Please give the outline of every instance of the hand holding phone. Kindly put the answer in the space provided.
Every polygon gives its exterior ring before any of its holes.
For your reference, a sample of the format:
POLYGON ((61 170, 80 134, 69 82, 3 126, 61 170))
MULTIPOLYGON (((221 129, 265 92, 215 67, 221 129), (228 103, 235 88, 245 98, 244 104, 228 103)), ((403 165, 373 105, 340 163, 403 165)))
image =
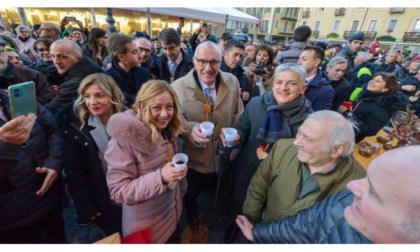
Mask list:
POLYGON ((35 85, 33 81, 10 85, 8 88, 10 105, 11 107, 12 118, 15 118, 21 115, 26 115, 30 113, 37 115, 35 85))

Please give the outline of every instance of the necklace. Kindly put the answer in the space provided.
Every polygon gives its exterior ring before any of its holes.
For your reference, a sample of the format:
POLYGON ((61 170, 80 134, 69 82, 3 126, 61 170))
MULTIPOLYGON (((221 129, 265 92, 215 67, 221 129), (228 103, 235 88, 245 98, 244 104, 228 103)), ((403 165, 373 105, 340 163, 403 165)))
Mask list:
MULTIPOLYGON (((172 147, 167 145, 172 145, 173 148, 173 146, 172 141, 171 143, 166 135, 165 130, 162 131, 164 141, 162 145, 163 145, 164 149, 165 149, 166 157, 167 162, 171 162, 173 157, 173 152, 170 151, 170 148, 170 147, 172 147)), ((174 151, 174 148, 173 149, 174 151)))
POLYGON ((352 117, 354 113, 353 113, 358 107, 362 102, 364 99, 363 99, 359 101, 354 108, 352 106, 348 114, 347 115, 348 117, 352 117))

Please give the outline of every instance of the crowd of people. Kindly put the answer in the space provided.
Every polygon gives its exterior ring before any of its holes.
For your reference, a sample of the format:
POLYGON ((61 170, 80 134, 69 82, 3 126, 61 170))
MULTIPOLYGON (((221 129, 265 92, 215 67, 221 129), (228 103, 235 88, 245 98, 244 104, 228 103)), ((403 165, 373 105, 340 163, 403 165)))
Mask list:
POLYGON ((154 38, 143 32, 136 32, 131 35, 107 32, 101 28, 85 29, 80 22, 73 28, 65 17, 60 25, 46 21, 33 30, 23 25, 16 26, 16 34, 0 33, 0 243, 92 243, 118 232, 125 238, 141 234, 152 243, 191 243, 191 236, 200 236, 199 242, 204 243, 211 227, 204 226, 202 210, 198 199, 207 188, 219 188, 220 179, 228 168, 231 178, 232 193, 228 229, 223 240, 227 243, 420 243, 420 216, 416 210, 420 204, 420 170, 413 165, 420 161, 420 147, 402 147, 379 156, 372 163, 367 172, 352 155, 354 145, 368 136, 374 136, 388 123, 393 113, 409 106, 420 117, 420 55, 392 50, 381 50, 377 42, 373 48, 364 48, 364 34, 360 32, 350 36, 346 45, 342 47, 310 42, 311 30, 307 25, 296 27, 292 43, 286 47, 257 41, 235 40, 228 31, 216 39, 205 23, 190 36, 183 32, 183 21, 177 29, 165 28, 154 38), (33 80, 36 88, 37 115, 29 114, 12 118, 7 90, 9 85, 33 80), (173 160, 174 155, 182 152, 188 156, 188 163, 176 169, 173 160), (70 242, 64 225, 70 222, 77 226, 70 242), (75 209, 75 218, 64 219, 62 213, 64 207, 75 209), (233 143, 227 144, 226 131, 230 127, 236 131, 233 143), (203 121, 214 124, 211 134, 206 134, 202 128, 203 121), (180 225, 184 214, 187 222, 180 225))

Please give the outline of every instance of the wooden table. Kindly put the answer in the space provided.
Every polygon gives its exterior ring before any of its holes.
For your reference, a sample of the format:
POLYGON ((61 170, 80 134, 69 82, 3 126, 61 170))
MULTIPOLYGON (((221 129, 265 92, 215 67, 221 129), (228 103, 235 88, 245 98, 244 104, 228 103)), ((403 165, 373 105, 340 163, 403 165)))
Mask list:
MULTIPOLYGON (((381 130, 374 136, 366 137, 360 142, 355 144, 353 152, 353 155, 358 162, 367 170, 371 162, 377 157, 383 153, 387 151, 383 149, 383 144, 378 142, 376 138, 378 137, 376 136, 387 136, 387 134, 385 131, 381 130), (374 144, 378 144, 380 146, 380 150, 379 155, 375 154, 372 154, 369 158, 361 155, 360 153, 359 155, 359 144, 363 142, 370 142, 374 144)), ((394 147, 397 143, 397 141, 394 137, 393 144, 394 147)))

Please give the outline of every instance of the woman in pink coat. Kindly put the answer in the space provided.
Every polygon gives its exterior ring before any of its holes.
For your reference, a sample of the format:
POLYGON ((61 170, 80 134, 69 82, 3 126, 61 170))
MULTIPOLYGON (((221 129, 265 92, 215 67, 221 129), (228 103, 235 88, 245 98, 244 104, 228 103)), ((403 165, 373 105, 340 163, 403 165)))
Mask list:
POLYGON ((172 156, 178 152, 178 134, 183 133, 182 120, 178 100, 173 89, 167 82, 159 80, 152 80, 143 84, 138 94, 131 110, 115 114, 110 119, 107 126, 107 131, 111 138, 105 154, 105 159, 108 165, 107 180, 111 197, 115 202, 123 204, 123 237, 151 228, 151 243, 175 243, 179 241, 178 223, 180 219, 182 210, 182 198, 186 191, 186 180, 187 166, 180 168, 175 168, 171 162, 172 156))

